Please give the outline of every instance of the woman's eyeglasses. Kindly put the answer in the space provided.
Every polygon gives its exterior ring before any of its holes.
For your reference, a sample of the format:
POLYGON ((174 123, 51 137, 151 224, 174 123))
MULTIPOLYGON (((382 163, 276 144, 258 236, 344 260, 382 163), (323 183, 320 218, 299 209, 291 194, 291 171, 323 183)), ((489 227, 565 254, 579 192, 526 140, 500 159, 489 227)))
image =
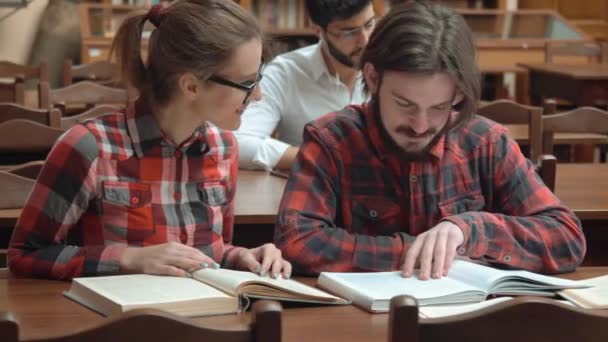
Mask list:
POLYGON ((208 80, 223 85, 242 90, 246 92, 246 95, 243 101, 243 104, 247 103, 251 95, 263 76, 263 70, 265 65, 262 61, 255 80, 251 80, 240 83, 233 82, 222 77, 216 75, 212 75, 208 80))

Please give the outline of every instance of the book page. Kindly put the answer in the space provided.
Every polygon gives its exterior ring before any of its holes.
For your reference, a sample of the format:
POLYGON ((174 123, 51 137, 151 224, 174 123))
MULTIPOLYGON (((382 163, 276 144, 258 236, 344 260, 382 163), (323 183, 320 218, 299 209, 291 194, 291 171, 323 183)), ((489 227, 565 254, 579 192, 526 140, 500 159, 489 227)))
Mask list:
POLYGON ((166 303, 218 297, 223 298, 231 298, 228 295, 212 287, 188 278, 165 276, 159 276, 139 274, 137 275, 129 275, 83 278, 75 278, 73 281, 81 284, 86 287, 121 305, 136 305, 162 303, 166 303))
POLYGON ((574 288, 587 286, 582 282, 580 282, 543 275, 521 270, 503 270, 479 264, 464 260, 457 260, 453 262, 452 267, 448 273, 448 277, 456 279, 481 289, 489 293, 509 293, 523 291, 528 288, 532 290, 548 289, 574 288))
MULTIPOLYGON (((440 279, 432 279, 423 281, 418 279, 418 273, 408 278, 402 277, 401 272, 397 271, 395 272, 350 273, 343 273, 323 272, 319 279, 319 283, 325 288, 329 288, 332 283, 338 283, 358 294, 362 297, 367 298, 373 301, 382 300, 388 300, 393 297, 399 295, 410 295, 418 299, 438 297, 446 297, 454 294, 466 292, 477 289, 457 280, 445 277, 440 279)), ((336 294, 352 300, 354 296, 351 294, 336 293, 336 294)))
POLYGON ((275 279, 268 277, 263 277, 251 272, 222 269, 215 270, 213 269, 202 269, 193 273, 193 277, 198 280, 219 288, 229 293, 236 295, 239 291, 239 287, 252 283, 268 285, 273 288, 277 288, 282 289, 288 292, 296 293, 304 296, 311 297, 331 298, 340 299, 315 288, 290 279, 282 279, 284 278, 275 279))
MULTIPOLYGON (((419 316, 423 318, 439 318, 463 314, 479 310, 513 299, 513 297, 498 297, 477 303, 457 305, 447 305, 427 306, 419 307, 419 316)), ((555 303, 560 303, 564 305, 572 306, 572 304, 566 301, 557 301, 556 299, 555 303)))
POLYGON ((479 310, 496 304, 510 300, 513 297, 500 297, 477 303, 460 305, 448 305, 426 306, 419 307, 419 316, 425 318, 438 318, 457 315, 479 310))
POLYGON ((608 275, 584 280, 584 283, 594 287, 582 289, 569 289, 558 292, 559 295, 569 300, 578 306, 589 309, 593 308, 600 309, 608 308, 608 275))

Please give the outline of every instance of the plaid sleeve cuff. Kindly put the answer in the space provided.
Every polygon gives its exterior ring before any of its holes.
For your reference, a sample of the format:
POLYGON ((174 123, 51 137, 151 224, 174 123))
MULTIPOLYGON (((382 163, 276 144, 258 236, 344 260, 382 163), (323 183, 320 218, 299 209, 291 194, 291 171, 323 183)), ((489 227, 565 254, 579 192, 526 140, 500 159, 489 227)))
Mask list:
POLYGON ((461 256, 466 256, 474 258, 481 257, 485 254, 487 248, 485 238, 479 238, 479 232, 474 231, 474 226, 469 223, 470 221, 465 216, 471 213, 464 213, 466 214, 455 215, 444 218, 440 222, 448 221, 458 226, 463 233, 463 243, 457 249, 457 254, 461 256))
POLYGON ((125 244, 116 244, 104 248, 101 252, 99 263, 97 269, 97 275, 106 275, 117 274, 121 272, 120 263, 122 256, 124 252, 128 246, 125 244))

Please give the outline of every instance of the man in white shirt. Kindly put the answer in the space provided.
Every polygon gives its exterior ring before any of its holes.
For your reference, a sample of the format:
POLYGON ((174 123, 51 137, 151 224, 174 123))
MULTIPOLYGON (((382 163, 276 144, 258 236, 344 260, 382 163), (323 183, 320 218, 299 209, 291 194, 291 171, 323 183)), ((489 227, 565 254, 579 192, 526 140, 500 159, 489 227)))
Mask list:
POLYGON ((240 148, 239 164, 241 168, 289 169, 295 159, 302 137, 302 131, 305 124, 323 115, 341 108, 349 104, 356 104, 366 102, 367 98, 363 91, 362 77, 358 67, 360 57, 374 27, 376 19, 371 0, 306 0, 306 4, 315 32, 319 38, 319 43, 277 56, 265 69, 261 85, 263 95, 261 100, 250 104, 243 115, 241 125, 236 135, 240 148), (276 130, 277 139, 271 137, 276 130))

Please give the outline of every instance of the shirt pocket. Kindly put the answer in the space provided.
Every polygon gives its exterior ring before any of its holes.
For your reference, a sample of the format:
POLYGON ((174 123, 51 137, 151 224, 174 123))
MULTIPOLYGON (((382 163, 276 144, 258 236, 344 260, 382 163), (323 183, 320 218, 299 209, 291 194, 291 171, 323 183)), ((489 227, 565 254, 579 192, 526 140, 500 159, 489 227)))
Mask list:
POLYGON ((397 232, 404 231, 405 223, 401 206, 397 203, 385 197, 373 196, 363 196, 359 197, 354 197, 351 202, 352 208, 352 220, 351 231, 355 233, 373 235, 391 235, 397 232))
POLYGON ((443 201, 438 204, 440 213, 442 218, 462 214, 468 212, 477 212, 482 211, 485 207, 485 199, 479 191, 462 195, 443 201))
POLYGON ((124 241, 130 244, 143 242, 155 233, 155 228, 152 209, 152 192, 149 184, 132 182, 114 181, 105 181, 102 186, 103 190, 102 209, 103 211, 102 218, 107 237, 111 240, 124 241))
POLYGON ((215 238, 211 237, 206 237, 206 232, 200 232, 201 229, 207 232, 212 232, 218 235, 222 235, 223 223, 224 219, 223 214, 229 203, 228 189, 223 182, 204 182, 197 185, 199 197, 201 203, 203 207, 203 217, 200 218, 201 222, 198 223, 202 224, 198 228, 200 234, 196 234, 195 241, 197 245, 210 243, 215 238))

